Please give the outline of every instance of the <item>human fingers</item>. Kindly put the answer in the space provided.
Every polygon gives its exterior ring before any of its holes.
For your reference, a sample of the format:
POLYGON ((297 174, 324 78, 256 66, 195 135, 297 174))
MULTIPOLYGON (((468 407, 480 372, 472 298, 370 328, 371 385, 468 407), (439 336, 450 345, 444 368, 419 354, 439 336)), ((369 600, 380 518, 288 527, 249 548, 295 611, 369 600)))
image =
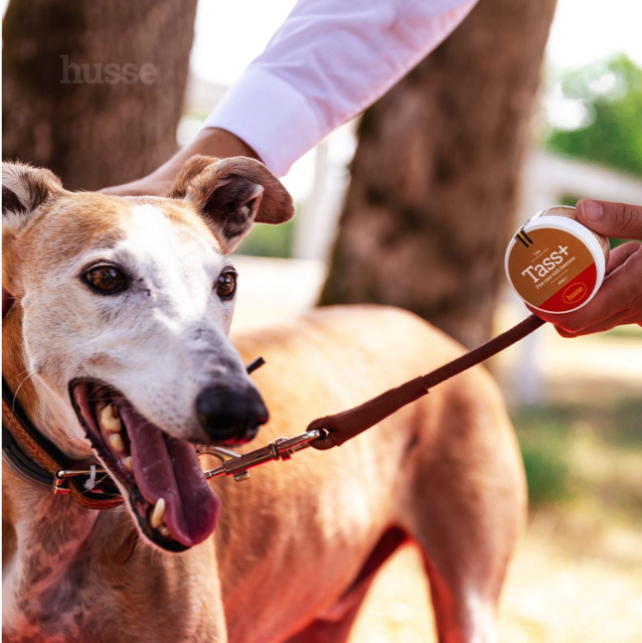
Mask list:
POLYGON ((642 239, 642 206, 585 199, 581 199, 576 206, 576 211, 579 221, 595 232, 605 236, 623 239, 642 239))
POLYGON ((172 182, 167 180, 155 180, 152 176, 125 184, 104 188, 99 192, 112 196, 166 196, 170 191, 172 186, 172 182))
POLYGON ((642 245, 638 244, 638 250, 629 255, 623 263, 606 277, 599 291, 588 304, 575 312, 560 315, 538 312, 536 313, 553 323, 560 334, 566 337, 574 337, 604 331, 619 325, 633 323, 642 323, 642 245))
POLYGON ((610 274, 616 269, 625 263, 628 258, 634 253, 640 251, 640 242, 631 241, 621 245, 613 249, 610 254, 606 269, 606 275, 610 274))

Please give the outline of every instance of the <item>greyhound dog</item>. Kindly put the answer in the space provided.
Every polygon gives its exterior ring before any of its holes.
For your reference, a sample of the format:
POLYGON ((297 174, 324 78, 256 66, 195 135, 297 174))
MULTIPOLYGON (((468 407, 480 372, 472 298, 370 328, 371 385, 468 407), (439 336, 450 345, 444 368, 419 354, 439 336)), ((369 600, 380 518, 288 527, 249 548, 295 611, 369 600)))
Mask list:
POLYGON ((205 481, 194 445, 237 445, 242 453, 261 425, 257 443, 301 432, 313 418, 349 407, 461 354, 461 347, 410 313, 374 306, 328 308, 228 338, 238 284, 231 251, 255 222, 278 224, 293 216, 292 200, 278 180, 258 160, 196 157, 187 162, 169 197, 121 197, 66 191, 51 172, 21 164, 3 164, 3 285, 15 300, 3 323, 4 376, 13 398, 36 428, 72 462, 105 468, 125 503, 100 511, 36 485, 3 464, 3 641, 120 642, 340 643, 345 641, 371 581, 384 560, 404 541, 415 542, 423 555, 440 643, 494 642, 497 603, 507 566, 525 514, 525 481, 515 437, 500 395, 488 374, 480 366, 459 376, 340 448, 325 452, 309 449, 287 463, 274 463, 256 471, 249 482, 205 481), (243 363, 264 355, 268 365, 250 378, 243 363))

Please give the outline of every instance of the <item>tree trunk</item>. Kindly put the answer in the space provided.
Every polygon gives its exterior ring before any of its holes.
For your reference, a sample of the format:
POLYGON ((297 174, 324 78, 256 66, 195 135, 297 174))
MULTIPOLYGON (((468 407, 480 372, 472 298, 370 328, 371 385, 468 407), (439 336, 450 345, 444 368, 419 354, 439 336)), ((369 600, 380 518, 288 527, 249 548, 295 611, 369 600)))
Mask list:
POLYGON ((197 0, 110 0, 12 0, 7 10, 3 27, 4 50, 3 71, 3 157, 23 160, 48 167, 61 177, 66 188, 91 190, 131 180, 150 173, 176 150, 176 129, 181 114, 193 34, 197 0))
POLYGON ((510 232, 523 153, 529 141, 531 111, 539 83, 543 53, 555 7, 555 0, 482 0, 455 33, 363 116, 358 130, 359 144, 351 167, 352 177, 333 253, 330 272, 321 299, 321 304, 374 302, 399 306, 413 311, 471 347, 487 339, 491 332, 492 316, 503 275, 503 257, 510 232))

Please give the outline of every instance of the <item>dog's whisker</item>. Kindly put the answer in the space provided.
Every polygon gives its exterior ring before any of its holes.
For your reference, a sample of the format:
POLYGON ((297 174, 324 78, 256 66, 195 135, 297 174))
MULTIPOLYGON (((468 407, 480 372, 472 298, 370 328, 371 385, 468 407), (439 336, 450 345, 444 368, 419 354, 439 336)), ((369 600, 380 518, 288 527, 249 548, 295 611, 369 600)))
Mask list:
POLYGON ((88 396, 88 400, 92 401, 99 400, 103 399, 105 393, 110 395, 114 393, 108 385, 100 384, 102 385, 94 385, 89 392, 88 396))
POLYGON ((103 384, 97 384, 91 387, 90 396, 105 392, 105 391, 109 392, 111 388, 107 385, 103 384))
POLYGON ((29 369, 27 368, 26 368, 18 374, 18 377, 20 377, 24 375, 25 373, 29 373, 29 369))
MULTIPOLYGON (((14 414, 18 393, 25 382, 36 374, 37 373, 33 372, 27 375, 20 383, 14 392, 11 411, 13 415, 14 414)), ((27 371, 22 371, 25 372, 27 371)))

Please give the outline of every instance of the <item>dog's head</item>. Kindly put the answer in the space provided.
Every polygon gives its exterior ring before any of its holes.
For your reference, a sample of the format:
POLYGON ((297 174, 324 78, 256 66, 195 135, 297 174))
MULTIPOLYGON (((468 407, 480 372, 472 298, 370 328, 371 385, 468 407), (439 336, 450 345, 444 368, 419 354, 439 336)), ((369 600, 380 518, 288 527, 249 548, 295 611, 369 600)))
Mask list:
POLYGON ((248 158, 216 159, 196 156, 186 164, 169 198, 143 197, 115 197, 94 193, 70 193, 51 172, 19 164, 3 164, 3 284, 23 308, 22 338, 27 367, 38 392, 52 411, 52 421, 39 428, 74 457, 90 457, 92 448, 125 493, 146 537, 162 547, 176 549, 200 543, 214 528, 219 507, 202 474, 193 443, 232 444, 250 440, 268 415, 262 399, 227 337, 234 309, 237 275, 228 255, 255 222, 282 223, 293 216, 292 200, 280 182, 259 162, 248 158))

